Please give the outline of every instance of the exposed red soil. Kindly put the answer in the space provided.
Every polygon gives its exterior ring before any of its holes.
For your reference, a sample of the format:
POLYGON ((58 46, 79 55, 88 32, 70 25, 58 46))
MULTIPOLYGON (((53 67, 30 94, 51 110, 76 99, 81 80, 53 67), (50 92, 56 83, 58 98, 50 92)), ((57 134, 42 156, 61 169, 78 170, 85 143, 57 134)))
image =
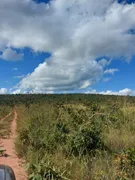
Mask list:
MULTIPOLYGON (((23 160, 18 157, 15 150, 15 145, 14 143, 17 135, 16 132, 16 124, 17 116, 16 107, 14 111, 14 116, 11 126, 11 134, 9 139, 0 139, 0 145, 3 147, 0 149, 5 149, 6 151, 7 157, 1 156, 0 157, 0 164, 8 165, 9 166, 14 170, 16 178, 16 180, 27 180, 27 176, 25 171, 24 164, 23 160)), ((9 116, 8 114, 7 118, 9 116)))

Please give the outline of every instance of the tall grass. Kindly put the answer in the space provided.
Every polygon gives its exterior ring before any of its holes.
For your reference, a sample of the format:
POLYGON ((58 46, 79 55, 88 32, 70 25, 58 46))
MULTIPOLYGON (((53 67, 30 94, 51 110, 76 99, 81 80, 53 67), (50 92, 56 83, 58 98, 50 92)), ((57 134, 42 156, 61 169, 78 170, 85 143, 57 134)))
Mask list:
POLYGON ((28 163, 27 166, 29 177, 29 179, 36 180, 42 179, 45 180, 62 180, 66 179, 73 180, 115 180, 120 179, 124 180, 129 179, 135 179, 135 166, 134 162, 135 152, 134 147, 135 149, 135 113, 134 105, 127 107, 127 102, 122 106, 115 102, 111 102, 110 104, 102 103, 98 104, 74 103, 70 104, 66 103, 57 103, 54 102, 50 103, 34 103, 28 107, 24 105, 18 106, 18 119, 17 123, 18 137, 16 141, 16 148, 19 155, 24 157, 28 163))
POLYGON ((7 106, 8 107, 2 106, 0 106, 0 138, 5 138, 9 137, 11 130, 10 130, 12 119, 13 121, 13 109, 12 108, 7 106), (7 116, 10 112, 12 114, 5 119, 2 118, 6 117, 6 114, 7 116))
POLYGON ((2 106, 1 104, 0 109, 0 119, 9 114, 12 110, 12 108, 8 106, 3 106, 5 105, 2 106))

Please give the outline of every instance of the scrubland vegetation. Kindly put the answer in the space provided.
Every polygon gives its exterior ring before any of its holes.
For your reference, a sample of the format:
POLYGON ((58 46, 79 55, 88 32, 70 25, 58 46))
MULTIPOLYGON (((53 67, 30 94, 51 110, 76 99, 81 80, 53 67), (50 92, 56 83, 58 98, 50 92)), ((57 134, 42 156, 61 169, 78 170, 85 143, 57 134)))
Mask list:
POLYGON ((18 116, 17 127, 18 136, 16 140, 16 149, 19 156, 25 158, 27 163, 27 170, 30 180, 135 180, 135 98, 133 97, 108 96, 96 95, 81 95, 77 94, 75 95, 28 95, 4 96, 5 103, 14 105, 16 103, 18 116))
POLYGON ((11 112, 11 110, 10 106, 2 105, 0 107, 0 119, 1 119, 9 113, 11 112))
POLYGON ((13 118, 13 113, 12 112, 13 110, 11 106, 3 105, 1 105, 0 108, 0 138, 6 137, 5 138, 10 135, 10 128, 11 122, 13 118), (10 113, 12 114, 10 115, 6 118, 6 120, 2 118, 8 115, 10 113))
POLYGON ((18 105, 18 138, 16 142, 16 148, 20 156, 25 157, 27 163, 27 168, 29 175, 29 179, 64 180, 64 179, 75 180, 100 180, 104 179, 111 180, 120 179, 124 180, 129 179, 135 179, 135 109, 134 98, 130 97, 102 96, 92 95, 47 95, 44 101, 31 103, 26 103, 23 105, 18 105))

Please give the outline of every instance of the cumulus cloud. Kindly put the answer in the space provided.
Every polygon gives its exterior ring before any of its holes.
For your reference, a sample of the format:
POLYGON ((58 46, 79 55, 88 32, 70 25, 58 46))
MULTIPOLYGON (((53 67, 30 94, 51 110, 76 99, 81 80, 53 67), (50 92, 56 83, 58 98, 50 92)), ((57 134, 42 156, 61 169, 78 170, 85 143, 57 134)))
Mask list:
POLYGON ((119 71, 119 69, 108 69, 104 71, 104 74, 109 74, 114 75, 114 73, 119 71))
POLYGON ((0 40, 0 52, 3 51, 8 42, 8 40, 6 40, 1 37, 0 40))
POLYGON ((112 60, 110 59, 109 61, 103 58, 104 59, 101 59, 98 63, 102 66, 104 67, 110 64, 112 60))
MULTIPOLYGON (((34 71, 31 75, 29 75, 22 80, 21 83, 21 88, 25 89, 26 87, 30 89, 32 89, 36 92, 41 91, 51 91, 56 90, 54 91, 61 90, 69 90, 81 88, 86 88, 92 84, 93 83, 97 81, 102 74, 102 68, 95 60, 87 61, 89 60, 80 62, 80 64, 76 64, 76 62, 71 62, 64 65, 64 63, 60 64, 56 62, 53 63, 55 64, 48 65, 46 61, 45 63, 39 65, 34 71)), ((62 62, 62 60, 59 56, 59 60, 61 60, 62 62)), ((50 61, 52 61, 51 58, 50 61)))
POLYGON ((4 50, 2 54, 1 56, 0 54, 0 58, 1 58, 8 61, 15 61, 22 60, 24 55, 23 53, 17 54, 18 53, 14 50, 10 48, 8 48, 4 50))
POLYGON ((38 4, 31 0, 5 0, 0 2, 0 21, 1 27, 0 32, 0 40, 3 39, 6 43, 2 43, 7 47, 21 48, 28 47, 35 51, 50 52, 52 56, 45 62, 41 64, 30 74, 20 82, 20 88, 29 90, 30 89, 36 91, 49 91, 66 90, 86 88, 99 80, 104 75, 104 69, 108 62, 95 61, 98 57, 107 57, 111 58, 118 57, 124 57, 128 59, 134 54, 135 44, 135 35, 128 32, 132 29, 135 29, 135 20, 134 16, 135 12, 135 4, 126 5, 120 4, 113 0, 101 0, 103 1, 95 0, 53 0, 48 4, 42 3, 38 4))
POLYGON ((22 91, 19 89, 17 89, 13 91, 12 90, 11 94, 22 94, 22 91))
MULTIPOLYGON (((88 90, 85 92, 83 93, 88 94, 95 94, 110 95, 114 95, 127 96, 127 95, 131 96, 135 96, 135 90, 129 89, 130 88, 126 88, 118 91, 106 90, 108 91, 98 91, 95 89, 88 90)), ((53 94, 56 92, 49 90, 51 91, 43 91, 45 90, 41 91, 42 90, 38 91, 33 91, 35 90, 28 91, 24 91, 21 89, 18 88, 14 90, 12 88, 10 91, 11 94, 35 94, 39 93, 44 94, 53 94)), ((0 94, 5 94, 7 93, 7 89, 3 88, 0 89, 0 94)), ((69 92, 64 92, 67 93, 69 92)))
POLYGON ((1 88, 0 90, 0 94, 7 94, 7 89, 5 88, 1 88))
POLYGON ((41 91, 42 90, 36 91, 33 90, 29 91, 24 91, 21 89, 18 88, 14 90, 12 89, 10 89, 10 93, 13 94, 53 94, 56 92, 52 91, 43 91, 45 90, 41 91))
POLYGON ((106 91, 97 92, 96 90, 87 91, 84 93, 89 94, 97 94, 110 95, 116 95, 127 96, 125 95, 135 96, 135 90, 132 90, 128 88, 127 88, 120 90, 115 92, 115 91, 108 90, 106 91))

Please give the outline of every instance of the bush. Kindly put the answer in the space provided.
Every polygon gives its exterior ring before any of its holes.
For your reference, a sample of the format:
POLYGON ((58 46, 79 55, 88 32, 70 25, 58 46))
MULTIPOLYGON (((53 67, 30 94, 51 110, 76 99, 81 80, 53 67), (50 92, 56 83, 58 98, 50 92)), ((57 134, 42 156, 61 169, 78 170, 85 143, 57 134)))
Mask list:
POLYGON ((53 164, 49 162, 49 161, 45 163, 46 162, 41 161, 40 163, 36 164, 32 164, 28 163, 26 168, 29 173, 29 180, 69 180, 64 176, 65 172, 65 171, 63 172, 59 169, 58 168, 56 169, 53 165, 53 164))
POLYGON ((86 155, 86 154, 91 152, 97 149, 103 149, 104 147, 104 145, 102 141, 101 131, 102 133, 100 125, 95 121, 93 121, 89 127, 84 127, 77 132, 69 136, 69 145, 70 152, 77 156, 86 155))
POLYGON ((118 178, 122 178, 121 179, 125 177, 125 179, 135 179, 135 148, 131 148, 122 153, 118 155, 117 154, 116 162, 116 166, 118 166, 117 170, 118 170, 117 174, 118 178))

